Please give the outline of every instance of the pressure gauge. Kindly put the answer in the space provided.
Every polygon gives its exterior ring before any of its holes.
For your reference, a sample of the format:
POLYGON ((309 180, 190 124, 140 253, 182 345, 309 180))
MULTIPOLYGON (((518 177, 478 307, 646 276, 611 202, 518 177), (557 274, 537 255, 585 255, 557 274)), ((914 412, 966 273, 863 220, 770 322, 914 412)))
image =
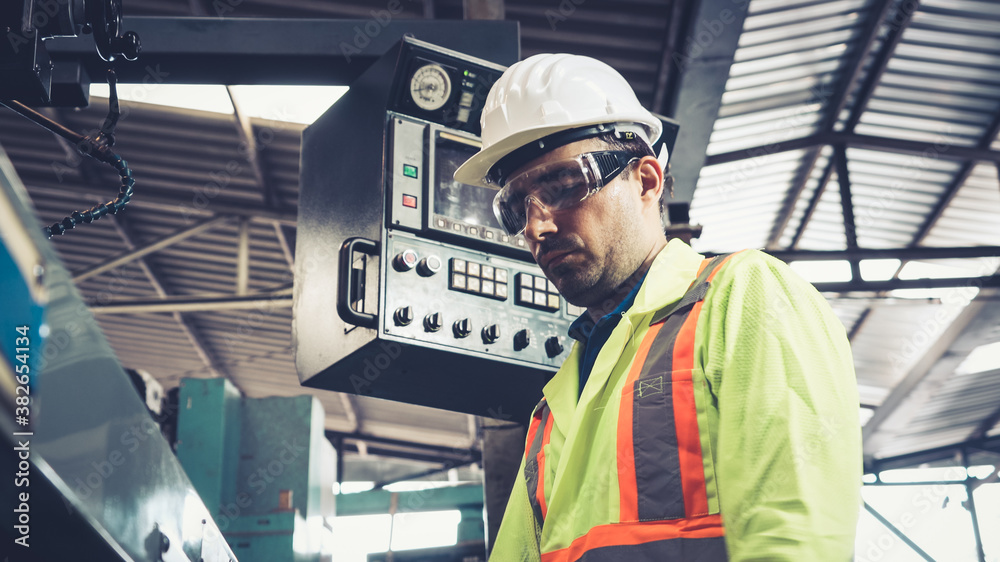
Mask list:
POLYGON ((451 93, 451 81, 449 75, 441 66, 434 64, 428 64, 418 69, 414 74, 411 80, 410 89, 411 97, 418 107, 424 110, 433 111, 441 108, 449 98, 451 93))

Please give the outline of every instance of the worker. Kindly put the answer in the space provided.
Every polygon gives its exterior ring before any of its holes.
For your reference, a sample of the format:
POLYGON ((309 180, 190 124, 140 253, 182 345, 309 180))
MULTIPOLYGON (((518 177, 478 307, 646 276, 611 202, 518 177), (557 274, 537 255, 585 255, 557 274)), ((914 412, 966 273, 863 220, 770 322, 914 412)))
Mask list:
POLYGON ((647 561, 850 561, 859 511, 862 462, 857 388, 846 331, 817 290, 779 261, 754 249, 707 259, 679 239, 666 241, 662 219, 662 195, 673 183, 651 148, 661 133, 662 122, 643 108, 623 77, 606 64, 587 57, 541 53, 511 66, 491 88, 482 113, 482 149, 455 172, 456 181, 495 188, 494 212, 509 235, 523 233, 536 262, 568 302, 587 309, 569 330, 575 342, 569 357, 544 388, 544 396, 529 421, 525 452, 490 559, 494 562, 647 561))

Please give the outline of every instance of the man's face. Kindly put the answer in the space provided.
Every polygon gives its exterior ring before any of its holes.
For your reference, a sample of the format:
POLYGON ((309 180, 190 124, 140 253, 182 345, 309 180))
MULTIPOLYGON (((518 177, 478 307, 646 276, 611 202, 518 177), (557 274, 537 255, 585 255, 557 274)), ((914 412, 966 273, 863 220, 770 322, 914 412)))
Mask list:
MULTIPOLYGON (((527 224, 524 234, 536 262, 569 302, 583 307, 602 306, 615 292, 642 263, 646 252, 641 243, 641 186, 632 173, 623 173, 598 192, 575 207, 557 211, 544 211, 534 203, 527 205, 527 224)), ((560 147, 528 163, 514 172, 514 176, 540 165, 569 158, 588 152, 608 149, 603 143, 594 139, 587 139, 560 147)))

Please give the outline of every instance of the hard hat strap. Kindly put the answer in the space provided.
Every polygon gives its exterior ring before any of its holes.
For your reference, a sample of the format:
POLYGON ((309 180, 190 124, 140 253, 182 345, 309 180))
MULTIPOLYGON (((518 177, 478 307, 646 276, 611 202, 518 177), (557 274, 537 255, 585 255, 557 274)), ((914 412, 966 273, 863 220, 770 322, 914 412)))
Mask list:
POLYGON ((496 163, 486 175, 486 181, 502 187, 512 172, 534 159, 552 150, 571 143, 613 132, 618 138, 625 138, 629 133, 637 135, 649 144, 648 138, 641 128, 614 123, 606 123, 557 132, 531 142, 511 152, 496 163))

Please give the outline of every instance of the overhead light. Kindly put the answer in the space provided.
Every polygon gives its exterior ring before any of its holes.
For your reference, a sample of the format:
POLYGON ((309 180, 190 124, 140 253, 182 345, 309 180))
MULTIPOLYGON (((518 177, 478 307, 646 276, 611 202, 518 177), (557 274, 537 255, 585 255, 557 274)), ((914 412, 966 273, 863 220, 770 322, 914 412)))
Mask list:
POLYGON ((925 278, 929 279, 979 277, 992 274, 997 268, 997 264, 986 260, 951 259, 947 260, 921 261, 912 261, 907 263, 900 272, 899 279, 918 279, 925 278))
POLYGON ((984 344, 973 349, 966 358, 956 369, 955 373, 958 375, 964 375, 978 373, 1000 369, 1000 341, 988 344, 984 344))
POLYGON ((892 279, 899 267, 901 262, 899 259, 869 259, 860 261, 860 270, 862 277, 866 281, 883 281, 892 279))
MULTIPOLYGON (((248 117, 266 120, 310 125, 349 89, 345 86, 301 86, 241 85, 232 87, 234 98, 242 113, 248 117)), ((148 84, 118 84, 119 99, 135 102, 231 115, 235 110, 224 85, 148 84)), ((92 84, 90 92, 91 97, 107 98, 109 93, 108 84, 92 84)))
POLYGON ((304 124, 310 124, 323 114, 329 107, 347 92, 349 88, 345 86, 285 86, 254 85, 250 86, 233 86, 234 96, 241 111, 249 116, 262 119, 304 124))
MULTIPOLYGON (((117 88, 119 99, 135 102, 217 113, 233 114, 233 106, 224 86, 214 85, 158 84, 119 84, 117 88)), ((90 96, 106 98, 109 96, 109 89, 107 84, 91 84, 90 96)))
POLYGON ((792 270, 811 283, 838 282, 846 282, 851 280, 851 272, 850 263, 845 260, 836 260, 834 261, 795 261, 789 264, 792 270))

